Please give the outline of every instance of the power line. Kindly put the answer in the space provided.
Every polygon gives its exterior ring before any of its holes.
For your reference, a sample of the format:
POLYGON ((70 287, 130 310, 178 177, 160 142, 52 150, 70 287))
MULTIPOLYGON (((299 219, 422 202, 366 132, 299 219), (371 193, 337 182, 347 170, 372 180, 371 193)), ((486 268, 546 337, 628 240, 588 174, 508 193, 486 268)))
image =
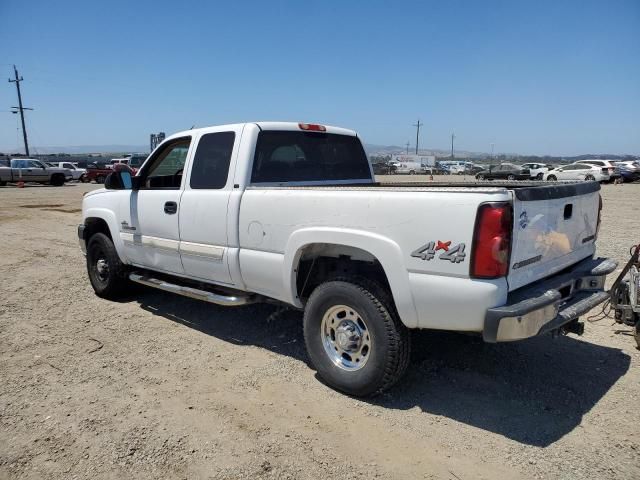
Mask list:
POLYGON ((424 125, 422 122, 422 125, 419 118, 417 124, 412 124, 417 128, 416 137, 416 155, 418 154, 419 144, 419 135, 420 127, 424 125))
POLYGON ((15 110, 11 113, 20 113, 25 151, 27 157, 30 156, 26 129, 24 115, 24 110, 34 110, 30 108, 23 107, 20 86, 20 82, 23 82, 23 77, 19 76, 17 69, 15 65, 13 65, 15 79, 9 79, 8 82, 16 84, 18 99, 19 107, 11 107, 15 110))

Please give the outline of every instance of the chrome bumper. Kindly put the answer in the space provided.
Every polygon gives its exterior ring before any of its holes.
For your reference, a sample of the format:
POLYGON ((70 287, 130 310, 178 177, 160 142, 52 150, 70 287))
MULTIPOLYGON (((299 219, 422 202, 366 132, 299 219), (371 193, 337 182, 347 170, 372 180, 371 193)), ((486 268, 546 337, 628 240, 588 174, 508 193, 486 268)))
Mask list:
POLYGON ((606 275, 614 271, 618 263, 611 259, 600 258, 583 260, 569 270, 519 289, 509 294, 506 305, 488 309, 485 318, 483 334, 484 341, 492 343, 519 340, 543 334, 561 327, 577 319, 582 315, 608 299, 610 294, 604 291, 606 275))

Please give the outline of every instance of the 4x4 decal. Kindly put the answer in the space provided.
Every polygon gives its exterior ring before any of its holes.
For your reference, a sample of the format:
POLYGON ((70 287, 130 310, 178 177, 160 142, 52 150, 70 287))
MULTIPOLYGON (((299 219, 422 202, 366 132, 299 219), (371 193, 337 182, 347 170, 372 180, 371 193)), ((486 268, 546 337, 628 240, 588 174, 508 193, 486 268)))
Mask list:
POLYGON ((441 260, 448 260, 454 263, 461 263, 466 258, 465 248, 465 244, 461 243, 451 247, 451 241, 443 241, 437 240, 437 242, 431 241, 415 250, 411 254, 412 257, 420 258, 420 259, 428 261, 434 259, 438 251, 442 251, 438 258, 441 260))

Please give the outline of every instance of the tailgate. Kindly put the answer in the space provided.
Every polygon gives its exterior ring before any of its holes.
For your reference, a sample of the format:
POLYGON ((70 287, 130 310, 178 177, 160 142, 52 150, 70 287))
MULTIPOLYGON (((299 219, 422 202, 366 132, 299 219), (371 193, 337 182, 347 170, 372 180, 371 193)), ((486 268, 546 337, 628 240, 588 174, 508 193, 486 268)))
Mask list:
POLYGON ((551 275, 585 258, 593 255, 595 251, 595 240, 598 218, 600 185, 596 182, 544 185, 513 190, 513 210, 514 216, 513 237, 509 273, 507 278, 510 291, 551 275))

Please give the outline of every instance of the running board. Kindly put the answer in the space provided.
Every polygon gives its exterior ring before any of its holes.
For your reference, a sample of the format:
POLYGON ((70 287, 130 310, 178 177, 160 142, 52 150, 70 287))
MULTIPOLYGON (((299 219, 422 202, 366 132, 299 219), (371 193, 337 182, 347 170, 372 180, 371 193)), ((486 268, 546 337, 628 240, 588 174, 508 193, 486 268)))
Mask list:
POLYGON ((256 296, 250 295, 224 295, 205 290, 198 289, 167 282, 167 281, 135 273, 130 273, 128 278, 132 281, 143 285, 203 301, 224 306, 241 306, 257 302, 256 296))

